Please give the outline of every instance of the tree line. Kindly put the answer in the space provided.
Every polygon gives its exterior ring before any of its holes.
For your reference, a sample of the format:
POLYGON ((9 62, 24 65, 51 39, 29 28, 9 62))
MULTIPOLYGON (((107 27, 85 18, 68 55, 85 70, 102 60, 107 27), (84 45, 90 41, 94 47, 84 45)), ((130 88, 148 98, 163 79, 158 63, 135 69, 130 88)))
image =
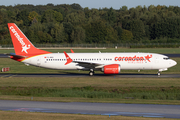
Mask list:
POLYGON ((39 5, 36 6, 32 5, 24 5, 4 6, 0 6, 0 44, 10 44, 11 42, 9 31, 6 23, 16 23, 16 24, 34 44, 43 44, 54 43, 58 44, 65 43, 75 44, 84 43, 99 43, 103 44, 114 43, 180 43, 180 7, 176 6, 157 6, 151 5, 147 7, 145 6, 137 6, 137 7, 128 9, 127 6, 123 6, 119 9, 107 8, 91 9, 87 8, 83 8, 78 4, 74 4, 69 5, 67 4, 53 5, 55 4, 39 5))

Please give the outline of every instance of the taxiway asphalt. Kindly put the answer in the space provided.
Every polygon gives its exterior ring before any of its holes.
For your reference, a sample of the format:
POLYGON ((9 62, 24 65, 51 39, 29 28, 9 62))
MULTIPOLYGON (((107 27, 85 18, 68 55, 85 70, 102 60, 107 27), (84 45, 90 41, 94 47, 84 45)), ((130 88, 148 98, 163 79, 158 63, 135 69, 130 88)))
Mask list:
POLYGON ((19 74, 21 73, 15 74, 10 74, 4 73, 6 74, 1 73, 3 74, 0 74, 0 78, 18 77, 47 77, 45 78, 50 77, 103 77, 101 78, 106 77, 111 77, 116 78, 114 77, 123 78, 180 78, 180 74, 162 74, 159 76, 156 74, 130 74, 126 73, 128 74, 124 74, 122 73, 123 74, 113 75, 106 75, 102 73, 103 74, 94 74, 94 76, 89 76, 89 74, 84 74, 86 73, 82 74, 75 73, 73 74, 74 73, 60 74, 19 74))
POLYGON ((55 102, 48 102, 28 101, 22 101, 4 100, 0 100, 0 110, 7 111, 17 111, 36 112, 56 113, 60 113, 79 114, 87 114, 106 115, 115 115, 132 116, 136 116, 141 117, 139 116, 148 117, 167 118, 180 118, 180 105, 160 105, 140 104, 129 104, 109 103, 89 103, 73 102, 69 103, 55 102))

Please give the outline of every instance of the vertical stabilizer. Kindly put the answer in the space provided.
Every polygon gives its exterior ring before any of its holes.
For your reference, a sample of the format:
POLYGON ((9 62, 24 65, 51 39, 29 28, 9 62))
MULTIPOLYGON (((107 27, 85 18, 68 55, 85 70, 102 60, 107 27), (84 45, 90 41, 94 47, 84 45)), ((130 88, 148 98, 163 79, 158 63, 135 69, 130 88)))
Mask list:
POLYGON ((15 23, 8 23, 8 26, 12 40, 14 48, 16 55, 29 56, 29 57, 32 56, 37 55, 51 53, 43 50, 41 50, 35 47, 23 33, 16 25, 15 23))

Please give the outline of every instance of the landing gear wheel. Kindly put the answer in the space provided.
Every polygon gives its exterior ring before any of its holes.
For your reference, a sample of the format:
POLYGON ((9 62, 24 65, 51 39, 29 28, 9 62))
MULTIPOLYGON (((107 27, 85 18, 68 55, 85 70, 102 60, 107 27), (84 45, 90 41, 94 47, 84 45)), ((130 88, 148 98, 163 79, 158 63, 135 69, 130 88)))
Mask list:
POLYGON ((92 72, 91 70, 89 73, 90 76, 93 76, 94 74, 93 70, 92 72))

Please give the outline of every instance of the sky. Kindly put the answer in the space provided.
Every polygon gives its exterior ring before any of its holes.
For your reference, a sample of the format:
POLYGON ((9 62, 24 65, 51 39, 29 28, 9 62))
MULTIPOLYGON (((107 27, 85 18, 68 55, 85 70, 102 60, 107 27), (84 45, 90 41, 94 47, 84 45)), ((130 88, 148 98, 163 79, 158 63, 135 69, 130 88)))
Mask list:
POLYGON ((41 5, 45 5, 49 3, 51 3, 55 5, 60 4, 71 4, 76 3, 80 4, 82 8, 88 7, 89 9, 93 8, 97 8, 97 9, 101 8, 105 8, 105 7, 109 8, 112 7, 114 9, 119 9, 123 6, 127 6, 128 8, 128 9, 133 7, 137 7, 139 5, 144 6, 144 5, 148 7, 148 6, 153 5, 157 6, 157 5, 174 6, 179 6, 180 8, 180 0, 2 0, 0 3, 0 5, 4 5, 7 6, 11 5, 13 6, 19 4, 26 4, 41 5))

